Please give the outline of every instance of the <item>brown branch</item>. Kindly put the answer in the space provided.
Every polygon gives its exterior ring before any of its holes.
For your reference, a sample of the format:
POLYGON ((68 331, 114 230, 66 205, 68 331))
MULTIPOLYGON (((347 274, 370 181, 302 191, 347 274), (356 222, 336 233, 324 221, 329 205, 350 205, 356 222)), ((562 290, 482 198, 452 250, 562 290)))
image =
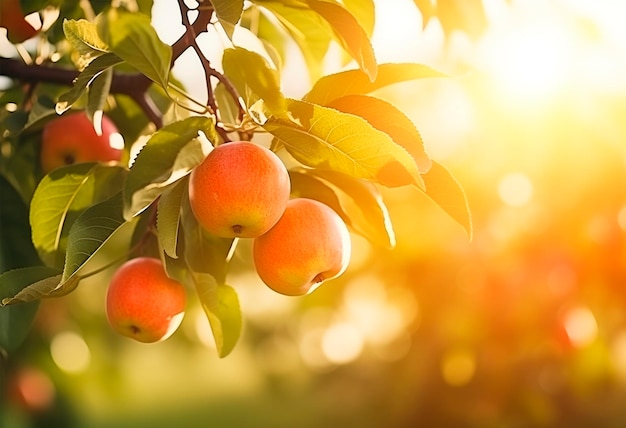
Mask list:
MULTIPOLYGON (((43 82, 68 86, 72 86, 79 73, 77 70, 69 69, 56 66, 42 65, 28 65, 17 59, 0 57, 0 75, 16 79, 33 84, 43 82)), ((136 73, 126 73, 114 72, 109 93, 116 94, 123 94, 132 98, 140 107, 149 119, 159 128, 162 124, 161 114, 152 101, 147 95, 147 91, 152 81, 142 74, 136 73)))
MULTIPOLYGON (((206 1, 207 5, 201 4, 197 9, 199 13, 197 18, 190 26, 194 33, 191 33, 188 27, 183 35, 175 42, 172 45, 172 64, 190 47, 197 36, 202 33, 208 31, 208 26, 213 16, 214 9, 210 2, 206 1)), ((188 22, 187 12, 188 8, 185 6, 183 11, 181 7, 181 13, 183 22, 188 22)))

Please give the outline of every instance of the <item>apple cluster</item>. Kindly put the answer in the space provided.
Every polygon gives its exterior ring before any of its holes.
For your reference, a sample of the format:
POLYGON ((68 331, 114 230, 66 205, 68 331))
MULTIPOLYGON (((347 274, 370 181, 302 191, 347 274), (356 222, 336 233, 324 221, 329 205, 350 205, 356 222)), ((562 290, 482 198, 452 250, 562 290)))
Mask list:
MULTIPOLYGON (((326 280, 335 278, 344 272, 349 262, 351 251, 351 241, 347 227, 339 215, 327 205, 315 200, 304 198, 291 198, 291 182, 285 165, 275 153, 260 145, 247 141, 237 141, 219 145, 191 172, 189 183, 189 200, 192 211, 198 222, 207 232, 222 238, 253 238, 253 262, 258 275, 267 286, 278 293, 291 296, 303 295, 311 292, 326 280)), ((119 333, 142 342, 153 342, 167 339, 178 327, 185 311, 185 287, 168 276, 160 260, 154 258, 138 257, 123 264, 114 275, 108 288, 106 310, 109 323, 119 333)), ((102 117, 102 132, 97 135, 92 124, 83 112, 67 114, 47 124, 42 133, 41 164, 43 173, 74 162, 120 160, 123 147, 115 147, 111 140, 118 130, 107 116, 102 117)))
POLYGON ((270 288, 279 293, 292 296, 303 295, 312 291, 325 281, 337 277, 345 271, 349 262, 351 251, 351 241, 347 227, 339 215, 332 209, 319 201, 303 198, 290 198, 291 186, 288 172, 284 164, 273 151, 247 140, 218 145, 192 172, 189 183, 190 205, 195 216, 204 229, 217 236, 227 238, 253 238, 253 259, 256 271, 263 282, 270 288))

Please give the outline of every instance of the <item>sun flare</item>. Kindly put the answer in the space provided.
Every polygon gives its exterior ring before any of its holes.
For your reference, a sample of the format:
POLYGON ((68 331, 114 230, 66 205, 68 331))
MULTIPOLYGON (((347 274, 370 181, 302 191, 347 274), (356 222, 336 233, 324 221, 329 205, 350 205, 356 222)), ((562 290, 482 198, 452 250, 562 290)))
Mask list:
POLYGON ((622 81, 621 77, 625 65, 621 55, 616 55, 624 46, 626 31, 610 31, 611 2, 601 2, 587 7, 583 12, 570 4, 528 2, 530 3, 515 2, 504 12, 506 19, 504 25, 492 26, 481 42, 479 66, 490 79, 495 92, 511 101, 535 106, 557 100, 565 93, 574 91, 583 86, 596 88, 613 87, 622 81), (589 13, 590 6, 594 13, 589 13))

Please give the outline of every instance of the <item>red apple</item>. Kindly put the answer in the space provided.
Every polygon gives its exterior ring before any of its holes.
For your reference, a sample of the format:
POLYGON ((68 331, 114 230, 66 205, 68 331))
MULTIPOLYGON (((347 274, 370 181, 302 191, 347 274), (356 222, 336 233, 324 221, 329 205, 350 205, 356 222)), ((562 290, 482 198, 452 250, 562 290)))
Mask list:
POLYGON ((75 163, 95 161, 119 161, 123 152, 123 139, 114 123, 106 116, 102 116, 102 134, 98 136, 93 125, 84 112, 69 113, 69 112, 53 120, 46 124, 43 130, 40 158, 43 172, 47 173, 59 167, 75 163))
POLYGON ((128 261, 121 266, 113 276, 109 286, 106 298, 106 312, 109 323, 115 331, 123 335, 145 343, 161 341, 170 337, 179 326, 183 319, 186 302, 186 291, 184 286, 179 282, 168 277, 160 260, 147 257, 139 257, 128 261))

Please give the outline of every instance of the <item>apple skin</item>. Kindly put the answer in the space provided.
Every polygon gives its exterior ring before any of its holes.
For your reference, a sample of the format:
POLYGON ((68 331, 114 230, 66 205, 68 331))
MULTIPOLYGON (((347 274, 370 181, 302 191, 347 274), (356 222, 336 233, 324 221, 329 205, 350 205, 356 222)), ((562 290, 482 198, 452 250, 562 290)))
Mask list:
POLYGON ((246 141, 224 143, 218 146, 192 171, 189 183, 189 195, 190 205, 197 220, 205 230, 219 237, 230 238, 252 238, 263 234, 275 224, 283 213, 288 201, 291 187, 289 176, 286 167, 274 153, 265 147, 246 141))
POLYGON ((123 152, 121 148, 113 147, 111 142, 121 138, 115 124, 106 116, 102 116, 102 135, 97 135, 92 123, 84 112, 74 112, 65 114, 47 123, 43 128, 40 158, 43 173, 47 173, 59 167, 77 163, 95 161, 120 161, 123 152))
POLYGON ((290 200, 282 217, 268 232, 254 239, 253 246, 253 259, 256 270, 260 278, 269 288, 284 295, 297 296, 311 293, 325 281, 336 278, 344 272, 348 265, 351 253, 351 242, 349 232, 344 222, 334 210, 319 201, 305 198, 296 198, 290 200))
POLYGON ((11 43, 15 44, 23 42, 35 36, 39 31, 24 19, 25 15, 23 11, 19 0, 0 0, 0 27, 3 27, 7 29, 7 37, 11 43))
POLYGON ((108 321, 114 330, 120 334, 134 339, 140 342, 149 343, 163 341, 173 334, 183 320, 186 303, 186 291, 184 286, 179 282, 168 277, 160 260, 155 258, 145 257, 139 257, 130 260, 123 264, 114 274, 109 285, 106 298, 106 313, 108 321))

